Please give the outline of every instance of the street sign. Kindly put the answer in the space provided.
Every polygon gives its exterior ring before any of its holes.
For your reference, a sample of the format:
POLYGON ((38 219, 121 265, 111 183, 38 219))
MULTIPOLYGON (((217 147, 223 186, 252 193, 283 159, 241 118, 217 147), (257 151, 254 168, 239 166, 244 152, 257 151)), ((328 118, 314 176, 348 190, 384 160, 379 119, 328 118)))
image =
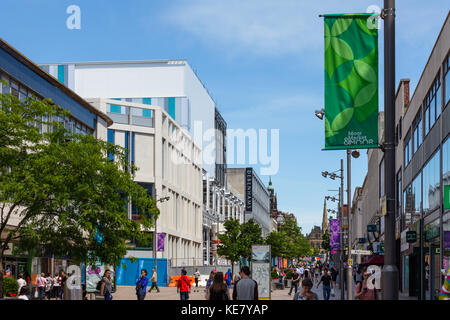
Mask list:
POLYGON ((366 242, 366 238, 359 238, 359 243, 362 244, 366 242))
POLYGON ((406 232, 406 239, 407 243, 415 243, 417 240, 417 232, 415 231, 410 231, 406 232))
POLYGON ((373 254, 372 253, 372 251, 368 250, 351 250, 351 254, 369 255, 373 254))
POLYGON ((450 185, 445 185, 444 188, 444 208, 445 210, 450 209, 450 185))
POLYGON ((370 232, 376 232, 377 230, 377 226, 373 224, 369 225, 367 225, 367 231, 370 232))

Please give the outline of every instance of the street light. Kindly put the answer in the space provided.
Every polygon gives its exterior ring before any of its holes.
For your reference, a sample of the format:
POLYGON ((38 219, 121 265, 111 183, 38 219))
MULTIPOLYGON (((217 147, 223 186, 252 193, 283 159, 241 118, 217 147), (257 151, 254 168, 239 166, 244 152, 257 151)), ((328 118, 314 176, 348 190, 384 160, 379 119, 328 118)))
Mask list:
MULTIPOLYGON (((157 231, 157 217, 155 220, 155 227, 153 243, 153 253, 155 266, 155 270, 157 270, 157 231)), ((156 202, 161 202, 168 201, 170 198, 170 196, 167 196, 156 200, 156 202)), ((156 198, 156 188, 155 190, 155 200, 156 198)))
POLYGON ((321 120, 323 120, 323 118, 325 114, 325 110, 323 108, 320 110, 315 110, 315 115, 321 120))

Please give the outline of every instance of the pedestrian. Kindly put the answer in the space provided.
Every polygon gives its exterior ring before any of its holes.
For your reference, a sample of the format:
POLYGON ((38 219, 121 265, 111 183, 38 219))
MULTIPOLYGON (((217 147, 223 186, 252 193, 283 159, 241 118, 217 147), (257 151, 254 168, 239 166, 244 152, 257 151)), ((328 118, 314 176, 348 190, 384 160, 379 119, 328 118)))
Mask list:
POLYGON ((309 278, 302 281, 302 291, 300 291, 294 295, 294 299, 292 300, 319 300, 319 299, 318 295, 314 292, 312 292, 313 283, 311 279, 310 280, 309 278))
POLYGON ((320 279, 319 283, 317 284, 317 288, 319 287, 320 283, 323 283, 323 294, 324 300, 329 300, 332 287, 331 280, 332 280, 330 275, 328 274, 328 270, 326 269, 324 269, 324 273, 320 279))
POLYGON ((67 279, 68 278, 65 272, 61 270, 60 274, 61 282, 60 295, 60 299, 63 299, 63 295, 65 295, 65 287, 67 279))
POLYGON ((23 279, 24 275, 22 273, 20 274, 19 275, 19 279, 17 281, 19 286, 18 291, 18 293, 19 295, 22 287, 26 287, 27 286, 27 282, 23 279))
POLYGON ((52 279, 53 283, 53 297, 54 297, 58 300, 60 299, 61 281, 61 276, 60 278, 59 274, 55 274, 54 278, 52 279))
POLYGON ((50 300, 52 296, 53 280, 50 273, 48 273, 46 279, 46 281, 45 294, 48 300, 50 300))
POLYGON ((293 293, 297 293, 298 289, 298 286, 300 282, 300 276, 296 269, 295 268, 292 277, 291 287, 289 292, 288 295, 291 295, 292 293, 292 291, 295 287, 295 292, 293 293))
POLYGON ((230 267, 225 275, 225 282, 228 288, 231 288, 232 276, 231 271, 230 267))
POLYGON ((39 294, 39 300, 43 300, 47 283, 46 278, 45 280, 45 275, 46 274, 42 273, 41 274, 36 280, 37 289, 39 294))
POLYGON ((136 291, 137 299, 140 300, 144 300, 146 295, 146 290, 148 282, 147 274, 147 270, 142 268, 140 277, 136 282, 136 291))
MULTIPOLYGON (((160 292, 159 288, 157 284, 157 273, 156 268, 154 269, 152 269, 152 276, 150 280, 152 283, 150 290, 148 291, 150 294, 153 289, 153 288, 157 288, 156 289, 158 293, 160 292)), ((185 269, 184 272, 186 272, 185 269)))
POLYGON ((317 263, 316 263, 314 267, 314 279, 316 283, 319 279, 319 267, 317 263))
POLYGON ((209 288, 207 292, 207 296, 206 299, 208 300, 215 301, 213 300, 223 301, 230 300, 229 291, 228 287, 224 282, 223 272, 217 272, 214 277, 213 283, 209 288))
POLYGON ((332 280, 332 287, 335 287, 336 285, 336 283, 338 272, 334 266, 335 265, 333 265, 330 270, 330 272, 332 280))
POLYGON ((111 271, 107 269, 106 269, 102 278, 101 282, 100 295, 103 296, 104 296, 105 300, 112 300, 113 298, 111 292, 112 294, 112 286, 111 271))
POLYGON ((200 276, 201 275, 198 269, 197 267, 196 270, 194 273, 194 277, 196 288, 195 286, 196 290, 194 290, 194 292, 197 291, 197 293, 199 289, 198 288, 198 284, 200 276))
POLYGON ((186 276, 187 273, 185 269, 184 268, 181 272, 181 276, 178 281, 177 286, 177 293, 180 293, 180 300, 189 300, 190 289, 191 287, 191 283, 190 279, 186 276))
POLYGON ((359 283, 363 281, 362 267, 360 266, 358 266, 357 271, 356 269, 354 280, 355 278, 355 284, 357 285, 359 283))
POLYGON ((250 278, 250 268, 247 266, 243 266, 239 274, 240 276, 240 280, 236 281, 234 285, 233 294, 233 300, 258 300, 258 286, 256 281, 250 278))
POLYGON ((208 294, 208 290, 209 288, 212 284, 214 280, 215 272, 216 274, 215 270, 212 270, 210 273, 209 277, 206 283, 205 290, 205 298, 206 298, 208 294))
POLYGON ((363 278, 362 282, 359 282, 356 287, 355 292, 354 298, 360 300, 376 300, 376 290, 374 289, 369 289, 367 285, 368 278, 369 278, 371 274, 367 269, 365 266, 362 272, 363 274, 363 278))
POLYGON ((304 265, 300 266, 299 270, 299 274, 302 281, 303 280, 304 274, 304 270, 305 270, 303 266, 304 265))
POLYGON ((22 286, 20 289, 18 297, 19 300, 29 300, 28 295, 28 287, 26 286, 22 286))

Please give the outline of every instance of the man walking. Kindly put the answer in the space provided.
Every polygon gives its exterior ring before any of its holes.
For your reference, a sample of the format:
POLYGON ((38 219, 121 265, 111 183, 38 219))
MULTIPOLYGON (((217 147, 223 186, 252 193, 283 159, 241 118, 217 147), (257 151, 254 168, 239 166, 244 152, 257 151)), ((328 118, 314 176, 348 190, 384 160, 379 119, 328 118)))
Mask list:
POLYGON ((292 293, 293 288, 295 288, 295 293, 297 293, 298 289, 298 285, 300 280, 300 276, 296 269, 295 268, 293 273, 292 280, 292 284, 290 290, 288 294, 291 295, 292 293))
POLYGON ((148 291, 149 293, 153 290, 154 286, 159 294, 160 291, 157 285, 157 274, 156 269, 152 269, 152 276, 150 280, 151 282, 152 280, 152 284, 150 290, 148 291))
POLYGON ((183 269, 181 272, 181 276, 178 281, 177 286, 177 293, 180 293, 180 300, 189 300, 189 296, 191 287, 191 283, 189 279, 186 275, 187 274, 186 270, 183 269))
POLYGON ((320 279, 320 280, 317 285, 317 289, 319 287, 320 283, 323 283, 323 294, 324 300, 329 300, 330 296, 331 288, 332 288, 331 283, 332 278, 331 277, 328 273, 328 269, 324 269, 324 273, 320 279))
POLYGON ((250 268, 247 266, 242 266, 240 273, 240 279, 235 282, 233 292, 233 300, 258 300, 258 286, 256 281, 250 278, 250 268))

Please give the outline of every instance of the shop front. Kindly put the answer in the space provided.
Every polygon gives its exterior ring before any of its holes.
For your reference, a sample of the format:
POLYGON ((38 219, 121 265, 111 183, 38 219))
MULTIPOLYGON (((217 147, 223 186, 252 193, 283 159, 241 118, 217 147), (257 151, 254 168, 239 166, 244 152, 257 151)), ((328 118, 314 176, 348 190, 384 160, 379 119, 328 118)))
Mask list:
POLYGON ((438 218, 424 226, 424 239, 425 239, 423 251, 424 253, 425 281, 425 285, 424 289, 425 293, 425 300, 437 300, 438 293, 440 289, 440 265, 441 261, 440 252, 441 254, 440 245, 440 222, 439 218, 438 218))

